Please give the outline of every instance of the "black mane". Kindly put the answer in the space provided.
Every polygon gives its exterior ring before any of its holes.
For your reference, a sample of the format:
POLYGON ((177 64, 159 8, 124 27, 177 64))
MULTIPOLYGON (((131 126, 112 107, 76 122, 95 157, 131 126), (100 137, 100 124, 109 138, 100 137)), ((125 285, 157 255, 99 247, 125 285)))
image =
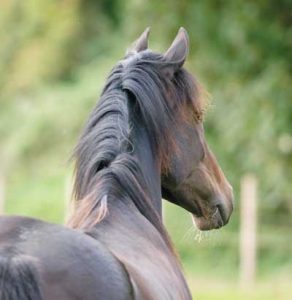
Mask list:
POLYGON ((189 112, 198 119, 200 118, 201 108, 198 85, 187 71, 181 68, 171 76, 166 71, 173 66, 166 63, 163 56, 147 50, 125 58, 114 67, 109 76, 99 101, 91 114, 74 152, 75 168, 74 199, 77 205, 76 210, 69 221, 69 225, 76 228, 89 228, 101 221, 107 212, 107 202, 110 197, 121 200, 125 197, 130 197, 142 214, 162 233, 164 232, 160 219, 147 196, 144 180, 139 163, 132 154, 134 143, 131 139, 131 120, 129 120, 129 105, 134 103, 138 108, 142 117, 142 121, 147 129, 151 138, 152 151, 156 154, 156 158, 166 170, 167 168, 169 153, 176 151, 176 147, 172 129, 188 119, 189 112))

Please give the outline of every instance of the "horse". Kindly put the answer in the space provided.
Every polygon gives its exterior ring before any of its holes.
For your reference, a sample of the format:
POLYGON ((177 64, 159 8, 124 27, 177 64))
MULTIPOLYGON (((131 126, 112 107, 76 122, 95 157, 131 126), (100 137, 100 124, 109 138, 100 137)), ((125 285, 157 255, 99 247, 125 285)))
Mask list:
POLYGON ((75 165, 73 211, 66 225, 58 225, 31 218, 18 216, 1 216, 0 221, 0 300, 53 300, 135 299, 184 300, 192 298, 177 255, 162 220, 162 198, 174 203, 190 212, 194 222, 201 231, 219 228, 227 224, 233 209, 233 196, 232 189, 205 140, 202 121, 204 106, 200 84, 183 66, 189 50, 189 39, 185 28, 180 28, 173 42, 166 52, 161 54, 148 49, 149 28, 147 28, 112 70, 109 75, 99 100, 88 119, 73 154, 75 165))

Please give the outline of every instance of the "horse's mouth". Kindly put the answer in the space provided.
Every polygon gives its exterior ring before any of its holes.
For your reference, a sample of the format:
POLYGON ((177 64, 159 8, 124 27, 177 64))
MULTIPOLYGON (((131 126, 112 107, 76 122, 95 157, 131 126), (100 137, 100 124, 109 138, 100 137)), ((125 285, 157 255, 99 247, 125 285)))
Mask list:
POLYGON ((213 196, 212 198, 205 199, 197 194, 195 196, 192 196, 192 201, 184 199, 172 193, 166 188, 162 188, 163 196, 170 201, 183 207, 191 213, 192 215, 193 222, 199 230, 205 230, 218 229, 227 224, 231 215, 233 208, 233 196, 232 191, 227 197, 222 195, 213 196))
POLYGON ((219 204, 210 209, 201 209, 200 214, 192 214, 193 223, 196 225, 198 229, 204 231, 214 229, 218 229, 227 224, 228 223, 230 214, 227 214, 223 205, 219 204))

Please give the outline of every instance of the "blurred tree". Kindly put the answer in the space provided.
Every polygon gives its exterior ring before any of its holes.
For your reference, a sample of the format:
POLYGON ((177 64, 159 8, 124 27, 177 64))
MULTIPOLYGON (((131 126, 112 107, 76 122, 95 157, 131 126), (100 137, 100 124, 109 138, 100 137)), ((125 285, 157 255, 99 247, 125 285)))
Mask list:
POLYGON ((191 48, 188 66, 206 85, 213 97, 212 104, 216 105, 216 109, 210 109, 206 117, 206 131, 212 145, 235 186, 244 172, 254 172, 260 179, 261 205, 265 212, 284 214, 292 210, 292 167, 292 113, 291 50, 292 32, 289 0, 239 0, 235 1, 211 0, 152 1, 136 0, 123 1, 65 0, 39 1, 35 0, 19 1, 2 0, 0 14, 0 37, 1 41, 0 56, 0 101, 1 109, 0 140, 4 159, 15 145, 14 156, 21 161, 33 161, 36 149, 45 156, 53 144, 56 149, 75 137, 75 130, 81 123, 80 118, 73 118, 74 110, 88 111, 80 99, 85 92, 87 99, 95 99, 94 89, 83 85, 85 81, 93 83, 104 58, 123 54, 125 44, 129 42, 148 25, 152 26, 156 50, 169 44, 179 26, 185 26, 190 36, 191 48), (63 114, 56 114, 64 95, 64 85, 70 81, 74 82, 74 92, 65 94, 75 106, 67 104, 66 109, 70 112, 67 117, 73 128, 66 140, 59 129, 64 124, 63 114), (39 97, 50 94, 49 87, 52 83, 55 94, 43 108, 46 118, 35 107, 39 97), (20 139, 19 124, 15 124, 16 119, 25 122, 26 138, 20 139), (80 79, 85 65, 89 71, 80 79), (30 158, 27 153, 33 153, 30 158), (85 89, 91 90, 86 94, 85 89))

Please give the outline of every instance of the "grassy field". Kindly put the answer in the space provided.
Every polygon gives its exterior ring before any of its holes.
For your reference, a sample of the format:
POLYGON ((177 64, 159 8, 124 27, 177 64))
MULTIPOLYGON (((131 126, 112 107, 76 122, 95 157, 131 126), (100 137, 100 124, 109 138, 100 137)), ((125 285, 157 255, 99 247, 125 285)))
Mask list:
POLYGON ((52 222, 59 223, 63 223, 66 200, 65 202, 66 190, 66 178, 60 174, 46 174, 42 176, 37 171, 37 174, 29 174, 31 175, 27 180, 23 180, 23 174, 10 179, 7 185, 7 189, 6 194, 7 198, 6 203, 6 214, 12 214, 22 215, 40 218, 52 222))
POLYGON ((267 280, 258 282, 253 288, 248 289, 244 289, 239 286, 236 282, 228 281, 223 279, 215 278, 203 278, 203 279, 199 277, 187 276, 189 282, 192 290, 192 294, 194 299, 201 300, 247 300, 245 299, 254 300, 287 300, 291 299, 292 292, 291 281, 287 280, 287 278, 271 278, 267 280))

